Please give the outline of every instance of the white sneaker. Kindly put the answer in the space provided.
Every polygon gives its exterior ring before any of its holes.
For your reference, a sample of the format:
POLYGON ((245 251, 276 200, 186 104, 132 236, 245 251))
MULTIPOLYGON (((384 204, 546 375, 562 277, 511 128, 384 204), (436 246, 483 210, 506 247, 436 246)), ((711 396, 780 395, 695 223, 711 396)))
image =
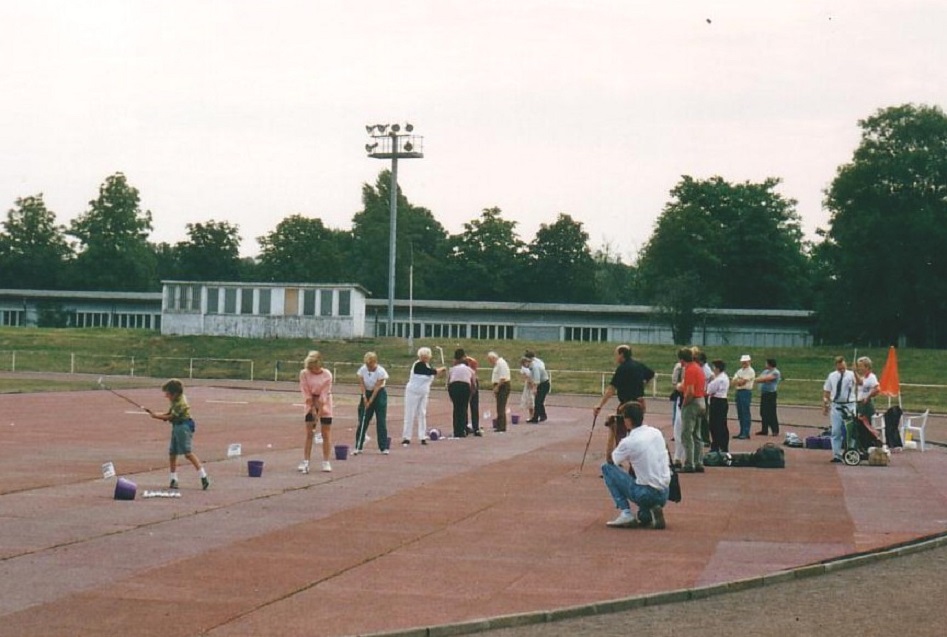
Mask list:
POLYGON ((309 473, 309 462, 303 459, 298 466, 297 469, 300 473, 307 474, 309 473))
POLYGON ((354 455, 358 455, 362 452, 361 451, 360 449, 356 449, 351 453, 354 455))
POLYGON ((329 461, 323 461, 322 464, 322 471, 325 472, 330 472, 333 470, 329 461))
POLYGON ((606 523, 607 526, 612 527, 627 527, 637 524, 637 519, 635 515, 630 512, 622 511, 616 518, 606 523))
POLYGON ((389 455, 389 450, 387 449, 383 450, 380 452, 384 455, 389 455))

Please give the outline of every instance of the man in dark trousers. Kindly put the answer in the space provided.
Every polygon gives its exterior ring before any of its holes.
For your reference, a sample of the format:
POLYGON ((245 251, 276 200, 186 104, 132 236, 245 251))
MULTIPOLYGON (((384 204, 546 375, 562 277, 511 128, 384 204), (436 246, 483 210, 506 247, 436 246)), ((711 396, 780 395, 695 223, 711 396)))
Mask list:
POLYGON ((646 383, 652 380, 655 374, 653 370, 642 363, 633 359, 631 347, 627 345, 619 345, 615 350, 615 361, 617 366, 612 378, 599 404, 593 411, 596 416, 612 396, 617 394, 620 406, 630 401, 637 401, 641 406, 642 412, 646 411, 644 397, 646 383))

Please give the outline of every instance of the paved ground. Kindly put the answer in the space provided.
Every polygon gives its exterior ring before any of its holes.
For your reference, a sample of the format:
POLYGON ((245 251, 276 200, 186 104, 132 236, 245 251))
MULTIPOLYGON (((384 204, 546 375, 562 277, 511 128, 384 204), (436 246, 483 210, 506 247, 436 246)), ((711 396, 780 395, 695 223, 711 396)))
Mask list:
MULTIPOLYGON (((889 468, 828 465, 829 452, 789 450, 786 470, 720 469, 683 477, 684 503, 669 507, 667 531, 607 530, 602 523, 614 514, 596 470, 605 440, 599 428, 584 475, 575 475, 588 434, 591 399, 554 397, 551 421, 543 425, 517 425, 508 434, 394 449, 390 457, 372 453, 334 464, 333 474, 297 475, 300 435, 298 397, 292 392, 194 387, 189 394, 199 426, 194 448, 207 463, 215 484, 203 493, 192 470, 182 469, 182 499, 112 501, 113 482, 100 479, 100 463, 110 460, 142 490, 166 487, 167 429, 104 392, 0 396, 0 526, 0 635, 337 635, 395 630, 561 607, 752 577, 947 530, 947 457, 943 448, 897 455, 889 468), (245 462, 249 457, 267 462, 262 479, 246 478, 245 462), (233 441, 243 444, 244 457, 228 461, 225 449, 233 441)), ((352 442, 354 395, 337 395, 336 438, 352 442)), ((803 433, 822 422, 816 411, 785 409, 782 418, 803 433)), ((449 408, 442 389, 432 399, 432 422, 444 429, 449 408)), ((870 605, 873 601, 836 593, 823 605, 870 605)), ((130 390, 135 401, 161 406, 158 390, 130 390)), ((652 422, 667 429, 666 404, 651 405, 652 422)), ((393 397, 391 434, 400 437, 400 399, 393 397)), ((730 597, 707 600, 718 616, 730 597)), ((761 441, 740 442, 736 450, 753 450, 761 441)))

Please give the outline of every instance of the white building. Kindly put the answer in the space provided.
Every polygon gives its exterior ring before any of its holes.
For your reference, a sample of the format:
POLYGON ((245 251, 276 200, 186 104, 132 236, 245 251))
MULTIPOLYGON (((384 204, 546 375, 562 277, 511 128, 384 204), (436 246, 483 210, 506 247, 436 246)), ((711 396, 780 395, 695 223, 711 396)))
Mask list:
POLYGON ((163 281, 161 333, 168 335, 218 335, 251 338, 316 338, 339 339, 365 336, 366 289, 356 284, 247 283, 219 282, 163 281))

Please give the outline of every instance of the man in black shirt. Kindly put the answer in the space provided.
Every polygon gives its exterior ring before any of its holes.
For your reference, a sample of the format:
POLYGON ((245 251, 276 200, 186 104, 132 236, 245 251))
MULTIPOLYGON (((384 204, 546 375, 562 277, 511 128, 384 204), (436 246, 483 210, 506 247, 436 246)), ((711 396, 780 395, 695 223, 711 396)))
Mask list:
POLYGON ((630 345, 619 345, 615 351, 615 358, 617 366, 609 385, 606 389, 599 405, 593 409, 596 416, 612 396, 617 394, 619 401, 619 405, 632 401, 638 401, 644 412, 644 387, 654 376, 654 371, 645 365, 633 359, 630 345))

